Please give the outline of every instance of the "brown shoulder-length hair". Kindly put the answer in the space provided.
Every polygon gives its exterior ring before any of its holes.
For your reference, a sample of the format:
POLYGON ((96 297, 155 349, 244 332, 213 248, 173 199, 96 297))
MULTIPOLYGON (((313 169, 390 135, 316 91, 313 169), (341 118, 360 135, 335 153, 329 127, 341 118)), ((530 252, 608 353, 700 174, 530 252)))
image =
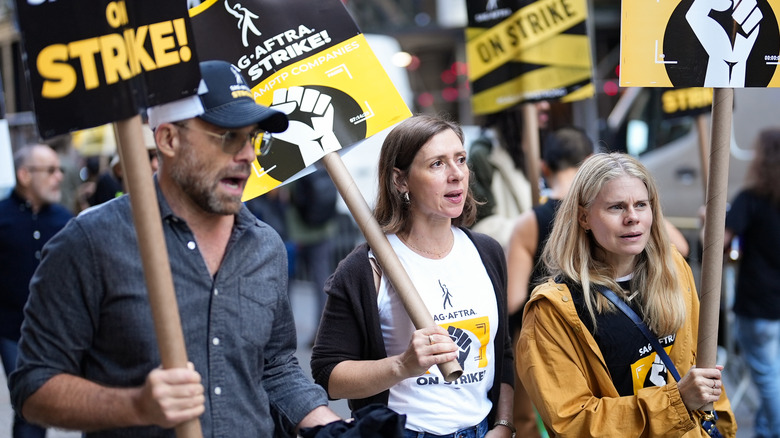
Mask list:
MULTIPOLYGON (((448 129, 453 131, 463 144, 464 135, 460 125, 441 116, 427 115, 423 114, 414 116, 403 121, 392 130, 385 139, 381 148, 378 166, 378 184, 377 199, 374 211, 374 216, 384 232, 389 234, 397 233, 406 229, 410 215, 410 210, 403 200, 402 195, 394 183, 393 172, 396 167, 406 176, 418 151, 434 136, 448 129)), ((452 220, 453 226, 469 226, 474 223, 476 216, 476 202, 469 186, 463 211, 460 216, 452 220)))
POLYGON ((756 141, 755 148, 755 155, 753 159, 748 173, 747 182, 749 188, 755 193, 760 196, 768 198, 772 204, 780 205, 780 178, 778 178, 778 174, 780 167, 780 128, 771 128, 761 131, 756 141))

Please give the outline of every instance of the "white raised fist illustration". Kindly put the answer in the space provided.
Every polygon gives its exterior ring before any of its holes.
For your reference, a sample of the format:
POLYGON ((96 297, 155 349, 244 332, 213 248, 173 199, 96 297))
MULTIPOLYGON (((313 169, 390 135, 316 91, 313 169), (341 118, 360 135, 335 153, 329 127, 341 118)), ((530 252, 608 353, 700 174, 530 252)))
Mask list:
POLYGON ((339 141, 333 131, 334 111, 331 97, 315 89, 297 86, 274 91, 271 108, 286 113, 290 120, 289 127, 284 133, 274 134, 274 137, 298 146, 304 163, 307 166, 317 161, 327 153, 341 149, 339 141))
POLYGON ((743 87, 745 82, 747 59, 756 41, 760 28, 759 24, 763 17, 762 13, 757 7, 756 0, 738 0, 734 2, 730 0, 695 0, 686 14, 686 19, 700 42, 709 56, 709 60, 704 83, 704 87, 743 87), (734 31, 732 35, 725 30, 716 20, 709 16, 711 11, 725 11, 733 8, 731 16, 742 29, 742 33, 734 31))

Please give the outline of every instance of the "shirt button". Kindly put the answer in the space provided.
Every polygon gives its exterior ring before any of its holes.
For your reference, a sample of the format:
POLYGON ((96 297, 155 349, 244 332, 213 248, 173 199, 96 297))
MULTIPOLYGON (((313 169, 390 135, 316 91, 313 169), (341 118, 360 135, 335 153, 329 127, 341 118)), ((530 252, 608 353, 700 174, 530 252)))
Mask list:
POLYGON ((563 296, 562 299, 563 302, 568 302, 568 298, 567 296, 563 296))
POLYGON ((219 345, 220 341, 218 337, 214 337, 212 340, 212 343, 215 345, 219 345))
POLYGON ((194 241, 190 241, 187 243, 187 247, 191 250, 194 250, 196 247, 196 243, 194 241))
POLYGON ((34 254, 34 257, 38 260, 42 259, 41 258, 41 252, 40 250, 36 250, 34 254))
POLYGON ((41 236, 41 235, 40 231, 36 230, 33 234, 33 238, 36 240, 39 240, 41 236))
POLYGON ((216 387, 214 388, 214 392, 216 395, 220 395, 222 391, 221 388, 222 387, 216 387))
POLYGON ((214 293, 215 296, 219 294, 218 289, 215 288, 213 293, 214 293))

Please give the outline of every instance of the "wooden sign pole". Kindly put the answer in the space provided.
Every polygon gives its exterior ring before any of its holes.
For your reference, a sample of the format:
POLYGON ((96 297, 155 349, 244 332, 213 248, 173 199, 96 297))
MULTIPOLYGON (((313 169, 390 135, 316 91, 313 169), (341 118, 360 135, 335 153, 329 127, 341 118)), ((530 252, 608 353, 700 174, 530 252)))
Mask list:
POLYGON ((697 129, 700 154, 701 173, 702 185, 706 203, 706 193, 709 177, 709 170, 708 147, 709 141, 707 133, 707 116, 703 114, 697 115, 695 121, 697 129))
MULTIPOLYGON (((725 219, 730 151, 733 98, 733 88, 714 89, 712 116, 712 127, 709 176, 706 197, 706 209, 701 276, 700 311, 697 355, 696 366, 702 368, 712 368, 716 365, 717 355, 717 342, 720 308, 720 299, 722 275, 725 219)), ((712 404, 704 407, 703 410, 712 410, 712 404)))
MULTIPOLYGON (((178 308, 157 199, 147 152, 143 138, 141 115, 114 123, 115 134, 130 198, 138 242, 158 344, 163 368, 186 368, 188 361, 178 308)), ((199 419, 195 418, 176 427, 177 438, 202 438, 202 432, 199 419)))
POLYGON ((525 159, 527 176, 531 186, 532 206, 538 206, 540 203, 540 193, 539 184, 541 175, 540 168, 540 146, 538 116, 538 112, 534 103, 525 103, 522 105, 523 127, 523 131, 522 135, 523 143, 523 149, 525 153, 525 159))

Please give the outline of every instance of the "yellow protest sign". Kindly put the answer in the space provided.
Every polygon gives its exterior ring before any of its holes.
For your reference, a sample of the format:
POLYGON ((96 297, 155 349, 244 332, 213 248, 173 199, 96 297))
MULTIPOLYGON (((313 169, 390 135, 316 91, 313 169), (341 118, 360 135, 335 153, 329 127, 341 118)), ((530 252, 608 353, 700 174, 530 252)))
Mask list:
POLYGON ((717 0, 664 0, 652 1, 624 0, 622 4, 620 86, 688 87, 780 87, 780 75, 776 73, 780 49, 780 32, 778 28, 780 0, 746 0, 736 2, 717 0))
POLYGON ((248 82, 256 102, 288 114, 290 126, 285 132, 274 135, 274 146, 253 163, 253 170, 243 194, 245 201, 270 191, 319 160, 328 153, 344 149, 410 116, 410 111, 343 5, 337 0, 325 0, 314 3, 302 0, 282 2, 265 0, 223 1, 210 0, 190 10, 198 54, 203 59, 221 59, 231 63, 241 70, 248 82))

